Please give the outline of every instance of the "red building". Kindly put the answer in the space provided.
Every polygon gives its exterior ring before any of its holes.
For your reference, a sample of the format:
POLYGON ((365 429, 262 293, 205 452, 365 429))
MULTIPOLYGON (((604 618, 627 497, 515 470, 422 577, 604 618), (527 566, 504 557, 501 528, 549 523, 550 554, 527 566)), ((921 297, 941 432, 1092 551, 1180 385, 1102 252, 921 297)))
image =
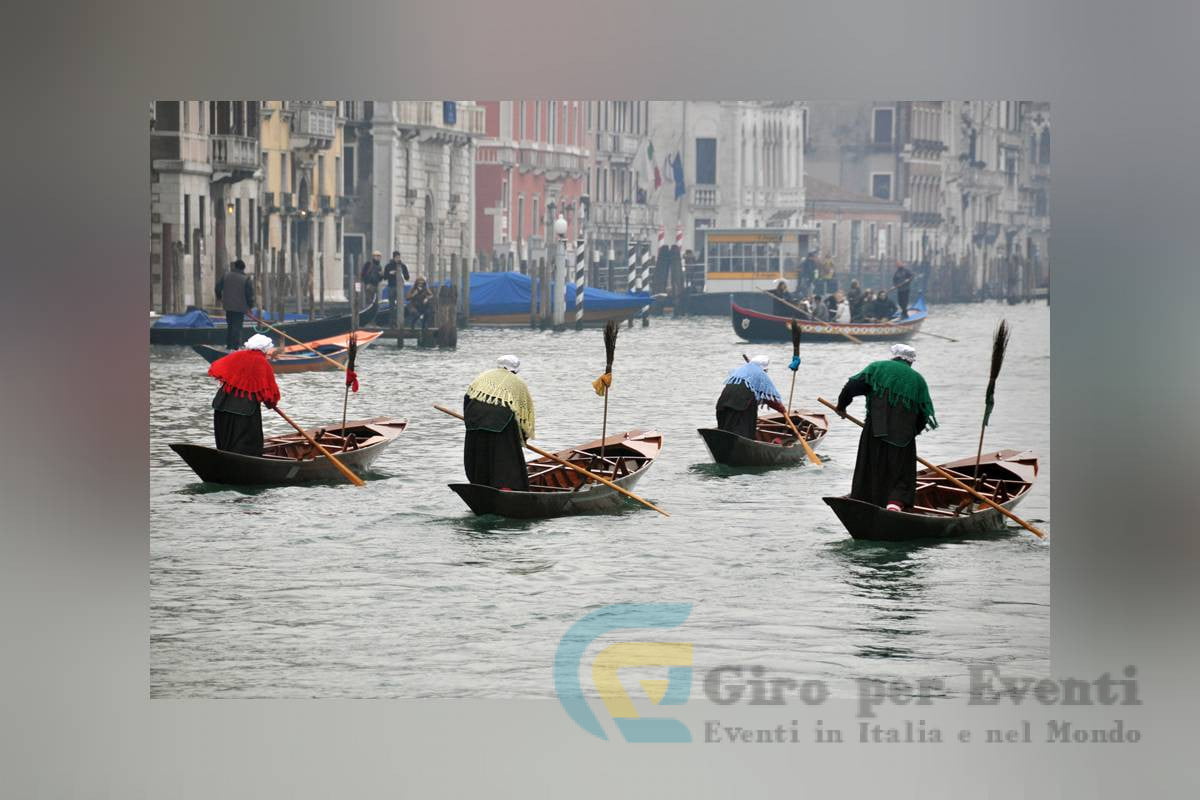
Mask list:
POLYGON ((477 102, 486 110, 485 138, 477 144, 475 249, 479 254, 518 261, 543 255, 547 237, 552 237, 552 220, 562 213, 568 224, 568 239, 574 240, 583 220, 584 206, 580 201, 590 155, 585 139, 584 102, 576 100, 508 100, 477 102))

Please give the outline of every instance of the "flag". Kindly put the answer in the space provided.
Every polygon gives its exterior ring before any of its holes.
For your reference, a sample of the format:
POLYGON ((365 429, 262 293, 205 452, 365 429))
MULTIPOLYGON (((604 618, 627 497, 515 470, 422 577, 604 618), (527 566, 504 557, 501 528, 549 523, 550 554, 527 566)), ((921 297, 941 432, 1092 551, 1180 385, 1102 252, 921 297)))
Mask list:
POLYGON ((649 139, 644 139, 639 147, 634 162, 634 168, 641 184, 645 186, 649 186, 653 178, 652 153, 652 146, 649 142, 649 139))
MULTIPOLYGON (((647 140, 647 153, 646 151, 647 162, 652 172, 653 187, 656 191, 662 184, 662 177, 655 159, 653 143, 647 140)), ((647 184, 650 184, 650 179, 648 176, 647 184)))
POLYGON ((677 199, 683 196, 686 192, 682 161, 680 154, 676 154, 672 163, 673 175, 673 179, 675 184, 674 197, 677 199))

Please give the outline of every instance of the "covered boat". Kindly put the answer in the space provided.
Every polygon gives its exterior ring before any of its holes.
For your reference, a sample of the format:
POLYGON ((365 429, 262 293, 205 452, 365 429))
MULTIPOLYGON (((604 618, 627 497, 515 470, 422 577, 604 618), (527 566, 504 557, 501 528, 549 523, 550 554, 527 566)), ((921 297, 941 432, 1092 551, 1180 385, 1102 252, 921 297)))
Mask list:
MULTIPOLYGON (((164 315, 150 325, 150 345, 225 345, 226 328, 224 318, 209 318, 203 311, 194 310, 183 315, 164 315)), ((306 319, 279 323, 275 327, 300 341, 308 341, 348 334, 353 328, 351 314, 346 314, 310 320, 306 319)), ((376 301, 358 313, 358 322, 361 327, 373 321, 379 307, 376 301)), ((257 331, 256 322, 247 318, 245 324, 247 334, 257 331)))
MULTIPOLYGON (((796 440, 790 428, 779 413, 761 416, 757 419, 755 439, 750 439, 731 432, 715 428, 702 428, 698 430, 714 460, 719 464, 735 467, 764 467, 794 465, 806 460, 806 451, 796 440)), ((829 429, 827 419, 824 414, 796 410, 791 413, 792 421, 808 443, 814 445, 821 441, 829 429)))
MULTIPOLYGON (((344 367, 347 363, 349 352, 348 348, 349 334, 342 334, 304 343, 303 345, 295 344, 273 350, 268 356, 268 360, 276 374, 286 374, 299 372, 333 370, 338 368, 313 350, 335 361, 344 367)), ((194 345, 192 349, 211 364, 229 353, 223 349, 206 345, 194 345)), ((360 350, 368 346, 382 335, 383 331, 369 331, 359 330, 357 334, 357 348, 360 350)))
MULTIPOLYGON (((470 324, 477 326, 510 327, 527 327, 530 321, 531 289, 534 283, 529 275, 513 272, 482 273, 472 272, 470 278, 470 324)), ((608 320, 624 320, 640 312, 646 305, 653 305, 654 299, 647 293, 616 293, 585 286, 583 323, 589 326, 601 326, 608 320)), ((569 281, 566 285, 566 321, 573 324, 575 309, 575 283, 569 281)), ((537 302, 540 316, 540 295, 537 302)))
MULTIPOLYGON (((917 473, 916 502, 910 511, 888 511, 872 504, 846 497, 828 497, 822 498, 833 510, 853 538, 860 539, 899 541, 961 537, 1004 529, 1006 518, 997 510, 975 500, 970 495, 929 468, 917 473)), ((971 457, 940 465, 942 469, 1010 511, 1024 499, 1038 476, 1039 459, 1030 451, 1005 450, 983 455, 980 462, 980 482, 975 485, 975 458, 971 457)))
MULTIPOLYGON (((545 457, 527 462, 530 491, 504 491, 480 484, 460 483, 449 485, 476 514, 493 514, 513 518, 544 518, 577 514, 614 512, 633 502, 606 485, 589 480, 576 471, 545 457)), ((600 456, 602 442, 598 440, 555 453, 558 457, 574 463, 631 491, 648 470, 662 447, 663 437, 659 432, 635 430, 603 439, 604 458, 600 456)))
MULTIPOLYGON (((229 452, 202 445, 175 443, 169 445, 204 482, 239 485, 260 485, 345 482, 345 478, 329 461, 297 432, 264 439, 264 454, 260 457, 229 452)), ((406 420, 385 417, 347 422, 344 429, 340 424, 308 430, 309 434, 346 466, 361 476, 379 456, 407 427, 406 420)))
MULTIPOLYGON (((888 322, 866 323, 842 323, 799 320, 804 341, 848 341, 846 334, 865 341, 899 340, 908 338, 918 331, 928 315, 925 299, 919 296, 909 308, 909 316, 904 319, 897 317, 888 322)), ((791 342, 790 326, 792 317, 774 315, 741 306, 731 300, 731 316, 734 332, 742 339, 752 342, 791 342)))

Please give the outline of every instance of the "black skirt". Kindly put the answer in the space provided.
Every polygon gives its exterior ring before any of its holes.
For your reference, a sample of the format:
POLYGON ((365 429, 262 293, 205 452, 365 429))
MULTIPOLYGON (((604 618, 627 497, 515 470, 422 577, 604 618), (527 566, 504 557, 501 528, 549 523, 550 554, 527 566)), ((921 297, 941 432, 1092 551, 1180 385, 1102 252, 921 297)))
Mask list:
POLYGON ((716 413, 718 428, 750 439, 755 439, 758 411, 758 404, 752 390, 741 384, 726 384, 716 404, 716 413))
POLYGON ((504 406, 464 398, 464 413, 466 428, 464 448, 464 467, 469 483, 516 491, 528 491, 528 474, 524 459, 523 444, 519 423, 511 410, 504 406))
POLYGON ((905 508, 911 507, 915 501, 916 469, 916 450, 915 439, 910 439, 907 445, 901 446, 890 444, 882 438, 872 435, 869 426, 861 432, 850 497, 884 507, 890 502, 897 502, 905 508))

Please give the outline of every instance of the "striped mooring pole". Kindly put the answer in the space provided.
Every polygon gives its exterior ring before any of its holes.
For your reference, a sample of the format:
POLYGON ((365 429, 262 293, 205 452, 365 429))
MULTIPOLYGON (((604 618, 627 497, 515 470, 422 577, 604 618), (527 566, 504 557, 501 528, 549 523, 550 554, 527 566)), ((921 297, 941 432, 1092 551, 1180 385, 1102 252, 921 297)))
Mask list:
MULTIPOLYGON (((631 242, 629 245, 627 263, 627 293, 631 295, 635 292, 637 271, 637 253, 638 247, 636 243, 631 242)), ((627 323, 630 328, 634 325, 632 315, 627 323)))
POLYGON ((576 241, 575 286, 575 329, 578 331, 583 329, 584 293, 586 283, 587 267, 587 261, 586 238, 580 234, 576 241))
MULTIPOLYGON (((650 242, 646 242, 641 261, 641 267, 637 284, 637 291, 649 293, 650 288, 651 250, 651 246, 650 242)), ((650 303, 648 299, 641 311, 642 328, 649 327, 649 317, 650 303)))

